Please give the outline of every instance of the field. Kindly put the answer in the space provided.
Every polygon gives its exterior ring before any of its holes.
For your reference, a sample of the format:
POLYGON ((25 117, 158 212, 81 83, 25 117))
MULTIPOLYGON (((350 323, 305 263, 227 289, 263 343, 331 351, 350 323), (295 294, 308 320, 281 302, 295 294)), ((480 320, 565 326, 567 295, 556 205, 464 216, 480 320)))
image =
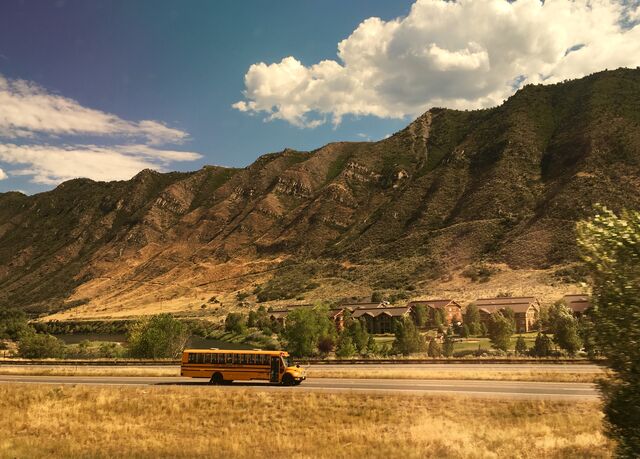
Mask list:
POLYGON ((4 433, 0 442, 0 457, 296 457, 300 458, 401 457, 411 458, 434 457, 476 458, 519 457, 523 458, 610 457, 613 445, 602 433, 600 405, 596 402, 560 402, 468 399, 463 397, 301 393, 293 391, 257 392, 231 388, 119 387, 69 387, 2 385, 0 389, 0 428, 4 433))
MULTIPOLYGON (((410 368, 394 365, 387 368, 364 368, 356 366, 326 367, 320 365, 309 367, 308 372, 308 378, 359 378, 402 379, 435 379, 522 381, 551 382, 571 382, 592 383, 606 375, 605 370, 598 370, 592 371, 583 369, 569 370, 559 364, 558 371, 551 370, 519 369, 506 367, 499 369, 488 369, 479 364, 477 369, 469 369, 461 370, 452 365, 450 369, 434 368, 427 365, 420 367, 413 366, 410 368)), ((124 376, 163 377, 180 376, 180 371, 178 367, 120 367, 58 366, 52 367, 0 365, 0 375, 62 376, 124 376)))

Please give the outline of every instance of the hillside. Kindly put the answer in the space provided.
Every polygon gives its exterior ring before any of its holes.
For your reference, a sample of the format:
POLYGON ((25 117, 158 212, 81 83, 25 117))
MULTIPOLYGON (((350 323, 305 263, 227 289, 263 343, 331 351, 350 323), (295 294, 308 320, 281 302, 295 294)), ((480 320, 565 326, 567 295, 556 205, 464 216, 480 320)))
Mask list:
POLYGON ((368 295, 374 289, 409 297, 454 291, 479 293, 488 286, 520 293, 519 282, 542 290, 578 280, 574 222, 591 214, 593 203, 600 202, 614 209, 640 207, 640 70, 619 69, 556 85, 524 87, 499 107, 472 112, 433 108, 396 134, 379 142, 336 142, 311 152, 287 150, 264 155, 243 170, 209 166, 193 173, 161 173, 145 170, 128 181, 104 183, 83 179, 69 181, 48 192, 28 197, 19 193, 0 193, 0 306, 18 306, 38 315, 70 310, 55 317, 88 316, 115 317, 162 310, 215 315, 237 305, 236 297, 249 302, 291 296, 307 300, 368 295), (493 266, 501 269, 487 285, 467 278, 489 276, 493 266))

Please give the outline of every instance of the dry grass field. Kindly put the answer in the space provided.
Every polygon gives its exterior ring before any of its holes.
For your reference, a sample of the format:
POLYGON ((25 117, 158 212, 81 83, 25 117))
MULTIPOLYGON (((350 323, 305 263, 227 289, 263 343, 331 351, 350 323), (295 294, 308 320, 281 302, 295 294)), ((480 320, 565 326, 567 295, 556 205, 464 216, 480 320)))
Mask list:
POLYGON ((222 458, 267 457, 324 458, 452 457, 459 458, 602 458, 611 457, 613 445, 602 433, 600 404, 596 402, 564 402, 472 399, 463 397, 308 393, 291 391, 256 392, 243 389, 202 387, 194 388, 156 387, 151 388, 18 385, 0 385, 0 457, 218 457, 222 458))
POLYGON ((479 368, 478 370, 466 370, 418 369, 391 368, 387 369, 366 369, 353 368, 327 369, 321 367, 308 370, 308 376, 318 378, 353 378, 362 379, 366 378, 385 379, 432 379, 516 381, 547 382, 563 382, 592 383, 605 376, 604 371, 588 372, 562 372, 512 369, 498 370, 491 370, 479 368))
MULTIPOLYGON (((442 380, 447 379, 474 380, 519 381, 546 382, 571 382, 590 383, 595 382, 606 375, 605 371, 579 371, 527 370, 506 368, 498 370, 481 368, 470 370, 445 370, 437 368, 413 368, 409 369, 398 367, 375 369, 367 369, 355 367, 335 368, 324 368, 320 365, 309 368, 307 374, 311 378, 349 378, 364 379, 368 378, 383 379, 431 379, 442 380)), ((163 377, 180 376, 179 367, 91 367, 75 366, 41 367, 9 366, 3 364, 0 368, 0 375, 61 376, 102 376, 163 377)))

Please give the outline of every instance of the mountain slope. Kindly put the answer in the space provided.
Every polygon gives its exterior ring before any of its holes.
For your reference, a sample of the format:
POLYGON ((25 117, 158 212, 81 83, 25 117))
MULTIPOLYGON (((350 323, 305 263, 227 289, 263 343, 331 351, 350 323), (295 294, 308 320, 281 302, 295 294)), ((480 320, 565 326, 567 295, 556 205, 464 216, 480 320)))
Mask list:
POLYGON ((615 209, 640 207, 640 70, 620 69, 550 86, 527 86, 497 108, 474 111, 431 109, 403 130, 380 142, 338 142, 311 152, 286 151, 264 155, 244 170, 207 167, 193 173, 142 172, 129 181, 102 183, 81 179, 63 183, 53 191, 28 197, 18 193, 0 193, 0 305, 17 305, 38 313, 78 306, 105 314, 142 312, 153 309, 181 310, 200 307, 212 298, 243 289, 267 299, 287 296, 282 289, 301 297, 316 287, 317 296, 338 296, 371 288, 425 292, 442 277, 477 262, 503 263, 514 269, 537 269, 564 265, 577 259, 574 222, 589 215, 596 201, 615 209))

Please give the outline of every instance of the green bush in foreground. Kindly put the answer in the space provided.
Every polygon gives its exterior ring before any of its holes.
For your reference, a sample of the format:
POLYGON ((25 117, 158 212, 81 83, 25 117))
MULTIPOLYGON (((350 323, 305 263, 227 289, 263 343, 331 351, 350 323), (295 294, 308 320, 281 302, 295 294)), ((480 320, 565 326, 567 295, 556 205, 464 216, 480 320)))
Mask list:
POLYGON ((136 322, 130 327, 128 335, 129 349, 130 354, 134 357, 143 358, 175 358, 179 357, 186 343, 189 336, 189 331, 187 326, 173 317, 169 314, 159 314, 151 317, 142 319, 136 322))
POLYGON ((42 358, 58 358, 63 357, 65 348, 63 342, 54 336, 45 334, 38 334, 32 331, 26 331, 20 335, 19 340, 18 349, 20 357, 33 359, 42 358))
POLYGON ((616 375, 601 386, 605 401, 604 409, 609 435, 617 440, 619 457, 640 458, 640 226, 640 211, 623 211, 619 216, 605 208, 601 208, 595 217, 578 225, 578 240, 585 262, 589 269, 593 285, 593 334, 598 348, 607 359, 607 363, 616 375))

